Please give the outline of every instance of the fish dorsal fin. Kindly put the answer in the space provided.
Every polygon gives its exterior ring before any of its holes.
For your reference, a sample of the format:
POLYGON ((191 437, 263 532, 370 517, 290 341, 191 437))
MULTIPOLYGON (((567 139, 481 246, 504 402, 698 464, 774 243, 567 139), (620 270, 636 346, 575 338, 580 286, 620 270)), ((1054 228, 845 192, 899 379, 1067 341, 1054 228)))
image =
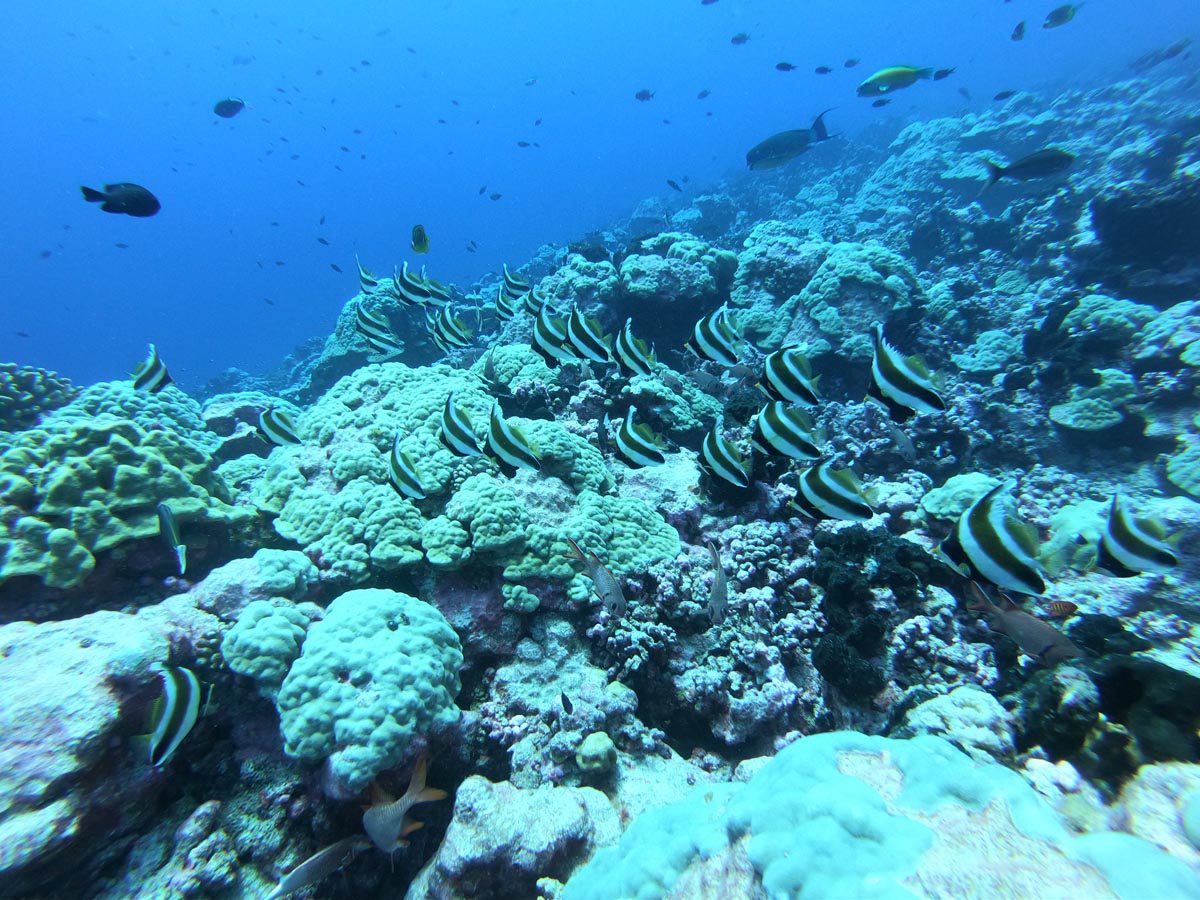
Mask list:
POLYGON ((812 380, 813 376, 813 372, 810 361, 799 351, 795 351, 793 358, 797 367, 805 378, 812 380))
POLYGON ((825 474, 831 481, 836 483, 847 490, 861 495, 862 488, 860 483, 852 470, 848 469, 833 470, 826 467, 825 474))
POLYGON ((785 415, 807 432, 812 433, 814 429, 814 423, 810 415, 805 411, 796 407, 785 407, 785 415))
POLYGON ((998 588, 996 592, 1000 599, 999 607, 1002 611, 1007 612, 1022 611, 1019 606, 1008 594, 998 588))
POLYGON ((922 378, 927 379, 931 379, 932 375, 923 357, 918 354, 914 354, 905 358, 905 362, 913 373, 922 378))
POLYGON ((1005 527, 1012 535, 1019 548, 1031 558, 1037 558, 1039 551, 1039 542, 1037 532, 1031 524, 1017 518, 1009 512, 1005 514, 1005 527))
POLYGON ((632 426, 632 430, 642 439, 660 448, 664 446, 662 440, 645 423, 637 423, 632 426))
POLYGON ((386 805, 394 802, 395 798, 381 786, 376 782, 372 782, 369 788, 370 806, 386 805))

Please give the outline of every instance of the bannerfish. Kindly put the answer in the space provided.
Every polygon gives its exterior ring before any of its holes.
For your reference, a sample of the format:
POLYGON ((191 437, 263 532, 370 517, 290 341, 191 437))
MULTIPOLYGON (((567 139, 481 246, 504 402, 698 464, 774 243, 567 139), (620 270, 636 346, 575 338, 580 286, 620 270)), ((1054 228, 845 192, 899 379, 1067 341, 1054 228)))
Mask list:
POLYGON ((635 469, 661 465, 665 463, 661 440, 644 424, 635 424, 633 420, 634 408, 630 406, 622 423, 617 432, 616 441, 618 454, 629 467, 635 469))
POLYGON ((221 118, 230 119, 239 114, 246 106, 244 100, 237 98, 227 98, 219 101, 214 105, 213 110, 214 114, 221 118))
POLYGON ((447 398, 442 414, 439 438, 442 444, 455 455, 461 457, 473 457, 482 455, 479 444, 467 412, 457 403, 456 392, 452 391, 447 398))
POLYGON ((707 545, 714 565, 714 577, 707 605, 709 620, 712 625, 719 625, 724 621, 726 613, 728 593, 727 581, 718 549, 713 542, 709 541, 707 545))
POLYGON ((573 350, 568 350, 567 333, 567 326, 565 321, 553 315, 549 304, 544 304, 537 313, 531 335, 530 346, 546 363, 551 368, 555 368, 562 362, 574 358, 573 350))
POLYGON ((814 378, 811 367, 806 357, 796 348, 786 348, 769 353, 764 359, 762 377, 756 386, 772 399, 794 404, 813 405, 819 401, 817 390, 819 378, 814 378))
POLYGON ((1017 42, 1021 41, 1025 37, 1026 23, 1022 19, 1014 28, 1010 36, 1012 41, 1017 42))
POLYGON ((180 532, 177 520, 171 507, 165 502, 160 502, 157 506, 157 512, 160 534, 169 549, 175 556, 179 575, 184 576, 186 567, 186 554, 187 548, 180 536, 180 532))
POLYGON ((414 252, 420 254, 424 254, 429 252, 430 244, 427 232, 422 224, 417 224, 413 226, 411 236, 411 245, 414 252))
POLYGON ((601 364, 611 362, 612 352, 609 338, 603 333, 599 324, 596 320, 582 316, 577 306, 573 306, 567 321, 567 338, 577 357, 601 364))
POLYGON ((1003 178, 1011 178, 1021 181, 1051 176, 1067 170, 1076 159, 1076 155, 1053 147, 1042 149, 1026 156, 1007 166, 1003 166, 991 161, 985 162, 990 172, 984 190, 1003 178))
POLYGON ((827 109, 817 116, 810 127, 806 129, 795 129, 778 133, 761 142, 749 150, 746 157, 748 167, 752 170, 761 170, 779 167, 794 159, 810 149, 812 145, 829 139, 829 135, 823 119, 824 115, 831 110, 827 109))
POLYGON ((532 289, 530 289, 524 293, 523 302, 524 310, 531 315, 536 316, 540 313, 545 303, 545 298, 532 289))
POLYGON ((788 62, 780 62, 775 65, 775 67, 778 71, 785 72, 789 72, 793 71, 797 68, 795 65, 788 62))
POLYGON ((150 343, 147 357, 135 370, 133 374, 133 386, 135 390, 144 391, 150 393, 158 393, 173 381, 165 365, 160 358, 155 345, 150 343))
POLYGON ((566 693, 560 689, 560 702, 563 710, 566 715, 571 715, 574 709, 574 705, 566 693))
POLYGON ((817 460, 824 455, 818 441, 811 418, 802 410, 779 401, 770 402, 754 417, 751 442, 753 447, 764 455, 779 455, 798 460, 817 460))
POLYGON ((711 474, 739 488, 748 488, 750 481, 749 469, 736 445, 722 436, 723 423, 719 421, 706 436, 701 449, 702 467, 711 474))
POLYGON ((501 322, 506 322, 515 317, 516 311, 515 301, 507 295, 503 287, 499 287, 497 291, 496 297, 494 301, 494 309, 497 319, 501 322))
POLYGON ((938 545, 937 555, 966 577, 991 584, 1003 589, 1031 595, 1041 595, 1045 590, 1044 570, 1038 558, 1038 543, 1035 531, 1029 524, 1017 519, 1009 513, 1004 498, 1017 484, 1014 478, 996 486, 964 511, 947 537, 938 545))
POLYGON ((100 203, 103 211, 116 214, 124 214, 133 217, 149 217, 155 215, 161 208, 160 202, 148 189, 133 183, 105 184, 103 191, 82 186, 81 191, 85 200, 90 203, 100 203))
POLYGON ((464 349, 470 345, 474 335, 461 319, 453 315, 449 306, 441 307, 437 312, 427 312, 426 321, 427 332, 438 348, 444 352, 448 352, 453 349, 464 349))
POLYGON ((498 402, 493 404, 486 441, 485 452, 500 468, 503 473, 510 477, 514 475, 517 469, 536 471, 541 468, 541 457, 537 450, 518 426, 510 424, 503 416, 498 402))
POLYGON ((414 500, 426 499, 426 492, 422 482, 420 473, 410 455, 400 447, 401 435, 397 434, 394 440, 388 463, 389 473, 389 483, 398 494, 407 499, 414 500))
POLYGON ((370 312, 361 301, 356 305, 355 316, 355 330, 362 336, 374 352, 390 355, 404 350, 404 343, 394 332, 389 322, 382 313, 370 312))
POLYGON ((654 92, 647 89, 640 89, 634 95, 636 100, 643 102, 649 101, 655 96, 654 92))
POLYGON ((370 293, 378 284, 378 280, 373 273, 362 265, 356 253, 355 257, 359 280, 360 288, 363 293, 370 293))
POLYGON ((355 835, 340 840, 318 851, 298 865, 285 875, 271 893, 267 896, 266 900, 278 900, 288 895, 318 883, 331 874, 349 864, 357 853, 372 846, 371 840, 362 835, 355 835))
POLYGON ((1053 666, 1066 660, 1083 656, 1082 651, 1062 632, 1035 616, 1020 609, 1015 602, 1001 591, 1001 606, 992 603, 979 585, 972 581, 968 585, 967 609, 985 614, 990 628, 1012 639, 1024 654, 1047 666, 1053 666))
POLYGON ((201 715, 211 692, 211 686, 202 685, 192 670, 182 667, 172 667, 156 664, 151 668, 161 680, 162 692, 152 705, 150 714, 151 732, 148 738, 148 762, 157 769, 167 763, 193 728, 201 715))
POLYGON ((1064 25, 1073 20, 1079 8, 1082 4, 1072 4, 1068 3, 1055 8, 1048 13, 1043 23, 1043 29, 1049 29, 1059 27, 1064 25))
POLYGON ((871 97, 878 96, 911 86, 919 80, 928 80, 933 78, 935 70, 931 67, 920 68, 909 66, 892 66, 878 71, 871 75, 857 87, 857 94, 861 97, 871 97))
POLYGON ((419 276, 408 271, 405 260, 398 271, 394 269, 392 292, 403 305, 410 306, 424 306, 433 300, 432 294, 424 280, 419 276))
POLYGON ((568 557, 583 563, 586 573, 593 583, 593 589, 612 620, 616 621, 623 617, 626 611, 627 602, 619 582, 608 568, 595 553, 584 552, 574 540, 566 538, 569 548, 568 557))
POLYGON ((694 327, 692 335, 685 344, 685 348, 702 359, 718 363, 730 367, 738 364, 737 344, 741 339, 731 321, 727 306, 723 305, 715 311, 701 318, 694 327))
POLYGON ((417 760, 406 792, 400 798, 393 798, 376 783, 372 783, 370 794, 370 805, 363 815, 363 826, 372 843, 381 851, 389 854, 407 845, 405 837, 423 826, 422 822, 408 818, 407 813, 417 804, 438 801, 448 796, 445 790, 426 787, 427 758, 423 756, 417 760))
POLYGON ((1099 539, 1096 566, 1115 577, 1131 577, 1146 573, 1165 573, 1178 564, 1178 558, 1164 537, 1164 530, 1160 522, 1152 519, 1134 517, 1120 495, 1114 495, 1108 518, 1099 539))
POLYGON ((654 349, 643 340, 634 336, 632 332, 632 320, 630 317, 617 334, 613 350, 613 357, 622 371, 629 375, 650 375, 657 362, 654 349))
POLYGON ((875 515, 858 479, 850 469, 833 470, 831 462, 827 461, 798 473, 796 496, 788 505, 805 516, 818 521, 868 521, 875 515))
POLYGON ((502 266, 502 272, 504 288, 511 298, 515 299, 520 297, 531 289, 531 285, 529 281, 518 274, 511 272, 505 262, 502 266))
POLYGON ((287 411, 275 407, 271 407, 260 412, 258 425, 261 432, 270 442, 278 446, 298 445, 302 442, 297 432, 295 422, 287 411))
POLYGON ((871 383, 868 389, 867 396, 883 405, 894 422, 903 423, 915 413, 928 413, 944 411, 946 407, 945 401, 937 389, 923 360, 918 356, 903 357, 884 337, 882 324, 876 324, 872 331, 874 350, 871 373, 871 383))

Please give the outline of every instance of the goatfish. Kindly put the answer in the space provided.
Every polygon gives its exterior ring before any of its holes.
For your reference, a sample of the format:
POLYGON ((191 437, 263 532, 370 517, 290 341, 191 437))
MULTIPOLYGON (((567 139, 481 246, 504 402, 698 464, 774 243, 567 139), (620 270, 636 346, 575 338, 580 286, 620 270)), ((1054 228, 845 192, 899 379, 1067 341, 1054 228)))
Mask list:
POLYGON ((553 369, 562 361, 574 358, 573 350, 568 350, 567 333, 567 325, 563 320, 553 316, 548 305, 544 305, 537 313, 531 336, 531 348, 553 369))
POLYGON ((393 283, 394 293, 403 304, 422 306, 428 303, 433 299, 431 293, 423 279, 416 275, 409 273, 406 260, 404 261, 399 271, 394 272, 393 283))
POLYGON ((1033 527, 1009 514, 1002 498, 1016 486, 1015 478, 998 485, 974 503, 962 514, 949 535, 938 545, 937 555, 970 580, 989 583, 1001 589, 1038 596, 1045 592, 1044 569, 1038 559, 1038 542, 1033 527))
POLYGON ((298 435, 294 421, 288 412, 274 407, 270 407, 260 413, 258 423, 259 429, 270 442, 278 446, 296 445, 302 442, 298 435))
POLYGON ((712 361, 730 367, 739 364, 736 345, 740 338, 735 328, 730 322, 728 309, 724 306, 700 319, 694 327, 692 335, 685 344, 685 348, 702 359, 712 361))
POLYGON ((355 307, 355 330, 362 336, 373 351, 383 354, 390 355, 400 352, 404 349, 404 343, 394 332, 390 323, 383 314, 369 311, 360 300, 355 307))
POLYGON ((805 356, 798 349, 786 348, 768 354, 764 360, 762 377, 757 386, 771 399, 796 404, 813 405, 818 402, 817 384, 819 378, 813 378, 811 366, 805 356))
POLYGON ((378 285, 378 281, 374 274, 364 267, 356 254, 355 258, 358 271, 358 277, 361 291, 364 293, 369 293, 378 285))
POLYGON ((1001 605, 995 605, 977 583, 970 581, 968 585, 967 609, 985 614, 991 629, 1007 636, 1015 642, 1023 653, 1045 666, 1053 666, 1066 660, 1082 656, 1082 651, 1063 633, 1048 623, 1020 609, 1012 599, 999 590, 1001 605))
POLYGON ((707 545, 714 565, 714 578, 708 601, 707 608, 710 624, 715 625, 721 624, 725 620, 728 594, 728 586, 719 551, 713 542, 709 541, 707 545))
POLYGON ((630 406, 622 423, 617 432, 616 440, 617 450, 624 462, 632 469, 661 465, 665 462, 661 440, 644 424, 635 424, 633 420, 634 408, 630 406))
POLYGON ((879 70, 870 76, 857 87, 857 95, 861 97, 875 97, 913 85, 919 80, 928 80, 933 78, 935 71, 932 67, 893 66, 879 70))
POLYGON ((133 374, 133 389, 152 393, 157 393, 173 382, 165 364, 160 360, 155 344, 150 344, 147 358, 137 366, 133 374))
POLYGON ((523 304, 526 312, 536 317, 542 309, 545 303, 545 298, 532 289, 530 289, 524 295, 523 304))
POLYGON ((570 549, 567 557, 583 562, 586 573, 593 583, 593 589, 614 622, 625 615, 627 603, 619 582, 611 572, 594 553, 585 553, 574 540, 567 538, 570 549))
POLYGON ((1074 154, 1055 148, 1044 148, 1019 159, 1008 166, 1002 166, 992 161, 985 162, 989 173, 983 191, 1003 178, 1011 178, 1022 181, 1052 176, 1068 169, 1077 158, 1074 154))
POLYGON ((1048 13, 1042 25, 1043 29, 1050 29, 1062 26, 1072 21, 1079 9, 1084 4, 1072 4, 1068 3, 1055 8, 1048 13))
POLYGON ((400 798, 393 798, 376 783, 372 783, 370 791, 370 805, 363 814, 363 826, 372 843, 381 851, 389 854, 407 845, 406 836, 424 826, 422 822, 408 818, 408 812, 417 804, 441 800, 448 796, 445 790, 426 787, 427 758, 423 756, 417 760, 406 791, 400 798))
POLYGON ((874 350, 871 373, 871 382, 867 396, 883 405, 894 422, 903 423, 915 413, 929 413, 943 411, 947 408, 923 360, 919 356, 902 357, 898 351, 885 340, 882 324, 876 324, 872 330, 874 350))
POLYGON ((171 507, 166 502, 160 502, 157 507, 160 534, 170 550, 174 553, 177 561, 178 574, 183 577, 186 567, 186 554, 187 548, 181 538, 177 520, 171 507))
POLYGON ((467 414, 456 401, 456 392, 452 391, 447 398, 441 419, 439 438, 442 444, 454 455, 462 457, 472 457, 481 455, 479 444, 469 418, 467 414))
POLYGON ((736 445, 724 438, 721 433, 723 426, 719 421, 705 437, 701 450, 702 465, 710 473, 740 488, 748 487, 750 479, 749 470, 736 445))
POLYGON ((818 521, 842 520, 847 521, 868 521, 874 516, 874 511, 870 505, 860 483, 850 469, 833 470, 831 462, 827 461, 806 469, 798 475, 797 495, 788 505, 804 515, 818 521))
POLYGON ((486 442, 486 454, 497 463, 505 474, 511 477, 517 469, 538 470, 541 464, 540 454, 518 426, 512 425, 502 416, 499 403, 493 404, 486 442))
POLYGON ((202 685, 192 670, 182 667, 172 667, 156 664, 151 668, 159 677, 162 683, 162 692, 151 707, 150 720, 152 729, 148 739, 148 762, 155 768, 161 767, 170 759, 193 728, 201 715, 211 692, 211 686, 202 685))
POLYGON ((577 356, 598 363, 607 363, 611 361, 612 352, 609 341, 596 320, 582 316, 577 306, 573 306, 567 321, 567 340, 577 356))
POLYGON ((389 459, 389 483, 398 494, 408 499, 417 500, 425 499, 426 493, 418 470, 410 455, 400 447, 401 435, 397 434, 394 440, 389 459))
POLYGON ((445 353, 452 349, 463 349, 469 346, 473 337, 473 333, 459 318, 455 317, 448 306, 442 308, 436 313, 427 313, 426 322, 427 331, 436 345, 445 353))
POLYGON ((497 294, 494 303, 494 309, 497 319, 501 322, 506 322, 514 318, 516 311, 515 301, 508 297, 503 288, 497 288, 497 294))
POLYGON ((417 224, 413 226, 411 236, 411 246, 414 252, 420 254, 428 253, 430 246, 430 242, 427 232, 422 224, 417 224))
POLYGON ((802 410, 779 401, 773 401, 765 406, 754 418, 751 442, 754 448, 764 455, 780 455, 799 460, 817 460, 824 455, 818 443, 811 418, 802 410))
POLYGON ((504 288, 514 300, 520 297, 531 289, 530 282, 521 276, 512 273, 508 268, 506 262, 502 266, 504 288))
POLYGON ((614 344, 613 355, 620 369, 628 375, 650 375, 657 361, 653 347, 649 346, 645 341, 634 336, 632 332, 632 321, 630 317, 618 333, 614 344))
POLYGON ((794 129, 778 133, 757 144, 748 151, 746 157, 748 168, 755 171, 776 168, 784 165, 807 151, 815 144, 830 139, 822 117, 831 110, 827 109, 817 116, 809 128, 794 129))
POLYGON ((1178 557, 1165 539, 1162 525, 1155 520, 1133 517, 1120 495, 1114 495, 1107 520, 1099 539, 1096 566, 1115 577, 1132 577, 1144 573, 1165 573, 1178 564, 1178 557))
POLYGON ((298 865, 285 875, 271 893, 267 896, 266 900, 279 900, 287 895, 318 883, 336 871, 349 864, 357 853, 372 846, 371 840, 362 835, 355 835, 338 841, 318 851, 298 865))

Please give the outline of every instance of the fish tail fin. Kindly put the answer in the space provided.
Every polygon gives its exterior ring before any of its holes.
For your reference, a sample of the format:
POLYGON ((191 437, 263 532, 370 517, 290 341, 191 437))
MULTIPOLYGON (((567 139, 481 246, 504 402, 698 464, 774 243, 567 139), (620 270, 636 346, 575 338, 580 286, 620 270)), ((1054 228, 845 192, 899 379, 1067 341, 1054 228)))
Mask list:
POLYGON ((1005 167, 991 161, 986 161, 986 165, 988 169, 988 179, 980 192, 981 194, 1002 178, 1006 171, 1005 167))
POLYGON ((81 186, 81 191, 85 200, 94 203, 103 202, 107 199, 104 193, 86 186, 81 186))
POLYGON ((586 555, 574 540, 570 538, 566 538, 567 543, 569 544, 570 550, 567 555, 570 559, 584 560, 586 559, 586 555))
POLYGON ((814 120, 810 129, 816 141, 823 141, 829 139, 830 136, 823 120, 824 115, 836 108, 828 108, 818 115, 814 120))
POLYGON ((428 756, 422 755, 418 760, 414 768, 405 796, 412 804, 441 800, 448 796, 447 792, 443 790, 426 786, 426 780, 428 765, 428 756))
POLYGON ((917 70, 916 75, 918 78, 928 80, 933 78, 936 70, 932 67, 925 67, 917 70))

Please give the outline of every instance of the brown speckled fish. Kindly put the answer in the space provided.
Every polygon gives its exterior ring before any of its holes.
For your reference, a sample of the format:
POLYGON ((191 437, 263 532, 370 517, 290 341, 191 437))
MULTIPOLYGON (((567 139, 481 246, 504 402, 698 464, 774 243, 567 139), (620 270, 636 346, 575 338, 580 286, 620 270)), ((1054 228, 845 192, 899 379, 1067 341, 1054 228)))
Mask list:
POLYGON ((996 590, 1002 602, 999 607, 990 600, 979 585, 971 580, 968 584, 966 602, 969 609, 983 613, 988 619, 989 627, 1011 638, 1019 647, 1022 652, 1048 667, 1052 667, 1063 661, 1082 656, 1082 651, 1061 631, 1039 618, 1022 610, 1002 591, 996 590))
POLYGON ((414 768, 407 791, 399 798, 394 798, 376 784, 371 785, 371 804, 363 816, 363 827, 377 848, 386 853, 390 853, 407 845, 406 836, 422 827, 424 823, 406 817, 409 811, 416 804, 440 800, 448 796, 446 791, 426 787, 425 782, 428 759, 422 755, 414 768))

